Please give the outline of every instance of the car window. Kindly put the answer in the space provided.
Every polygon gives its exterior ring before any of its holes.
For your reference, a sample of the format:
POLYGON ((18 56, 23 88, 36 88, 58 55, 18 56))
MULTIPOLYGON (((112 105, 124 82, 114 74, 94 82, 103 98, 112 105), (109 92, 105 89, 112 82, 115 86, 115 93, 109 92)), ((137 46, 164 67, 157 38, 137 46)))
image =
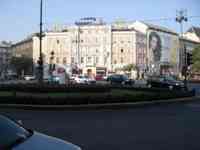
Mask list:
POLYGON ((166 79, 166 80, 171 81, 176 81, 176 79, 175 78, 171 76, 167 76, 166 79))
POLYGON ((122 76, 123 80, 128 80, 128 77, 125 75, 122 76))
POLYGON ((26 138, 30 135, 29 131, 28 131, 14 122, 7 118, 2 116, 0 116, 0 148, 2 147, 6 147, 11 145, 14 142, 21 138, 26 138))
POLYGON ((165 81, 165 78, 159 78, 160 83, 161 82, 165 81))

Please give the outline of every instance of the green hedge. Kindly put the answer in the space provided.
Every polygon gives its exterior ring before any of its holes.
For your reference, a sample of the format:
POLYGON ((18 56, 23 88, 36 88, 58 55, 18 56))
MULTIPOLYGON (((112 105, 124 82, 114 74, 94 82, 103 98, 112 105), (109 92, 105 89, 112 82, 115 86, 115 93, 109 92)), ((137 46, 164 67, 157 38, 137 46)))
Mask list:
POLYGON ((175 91, 155 92, 134 91, 126 90, 122 90, 116 89, 118 90, 112 90, 111 92, 103 93, 70 93, 63 96, 56 96, 48 95, 48 93, 44 94, 46 96, 38 94, 28 95, 23 96, 23 95, 20 96, 13 94, 13 96, 1 96, 0 99, 0 103, 3 104, 28 104, 49 105, 72 105, 89 104, 93 104, 114 103, 120 103, 133 102, 144 101, 161 100, 175 98, 185 97, 194 96, 194 92, 175 91))
POLYGON ((56 92, 96 92, 109 92, 111 88, 109 86, 97 85, 63 85, 57 85, 59 84, 52 85, 46 84, 42 85, 34 84, 13 84, 11 85, 0 85, 0 91, 17 91, 24 92, 39 93, 56 92))

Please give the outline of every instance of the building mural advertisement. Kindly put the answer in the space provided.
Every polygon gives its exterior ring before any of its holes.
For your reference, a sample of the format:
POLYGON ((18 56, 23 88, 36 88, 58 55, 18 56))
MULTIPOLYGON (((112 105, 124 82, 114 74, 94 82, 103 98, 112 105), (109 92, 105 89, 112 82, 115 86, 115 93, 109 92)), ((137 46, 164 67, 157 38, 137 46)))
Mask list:
POLYGON ((148 34, 148 41, 149 63, 150 71, 153 72, 161 74, 166 73, 178 73, 179 59, 179 43, 178 36, 173 34, 163 32, 159 31, 150 30, 150 31, 148 34))

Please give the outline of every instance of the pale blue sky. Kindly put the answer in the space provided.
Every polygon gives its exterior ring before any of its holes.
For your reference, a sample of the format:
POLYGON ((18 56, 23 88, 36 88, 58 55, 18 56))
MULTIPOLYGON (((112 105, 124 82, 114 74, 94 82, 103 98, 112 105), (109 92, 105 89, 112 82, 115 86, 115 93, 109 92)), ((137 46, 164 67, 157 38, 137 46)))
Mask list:
MULTIPOLYGON (((102 0, 98 1, 92 0, 75 0, 71 1, 63 0, 44 0, 45 5, 44 10, 44 19, 46 23, 51 24, 59 24, 72 23, 82 17, 102 17, 106 22, 111 22, 118 18, 121 18, 129 20, 140 20, 174 17, 176 16, 176 9, 186 8, 188 11, 188 16, 200 16, 200 0, 102 0)), ((0 28, 0 41, 5 40, 16 41, 24 38, 33 32, 39 31, 39 8, 40 0, 0 0, 0 7, 1 11, 0 16, 1 23, 0 28)), ((179 27, 177 23, 173 20, 161 21, 150 22, 152 23, 165 26, 179 32, 179 27)), ((200 26, 200 17, 198 18, 190 19, 185 25, 185 30, 192 25, 200 26)))

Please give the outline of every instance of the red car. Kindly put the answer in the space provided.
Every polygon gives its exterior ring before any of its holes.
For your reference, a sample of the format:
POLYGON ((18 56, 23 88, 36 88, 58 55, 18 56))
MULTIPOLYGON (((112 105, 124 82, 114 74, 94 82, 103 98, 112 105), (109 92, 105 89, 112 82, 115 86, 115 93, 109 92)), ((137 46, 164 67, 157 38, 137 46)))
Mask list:
POLYGON ((99 81, 103 80, 103 75, 96 75, 95 79, 97 80, 95 81, 99 81))

